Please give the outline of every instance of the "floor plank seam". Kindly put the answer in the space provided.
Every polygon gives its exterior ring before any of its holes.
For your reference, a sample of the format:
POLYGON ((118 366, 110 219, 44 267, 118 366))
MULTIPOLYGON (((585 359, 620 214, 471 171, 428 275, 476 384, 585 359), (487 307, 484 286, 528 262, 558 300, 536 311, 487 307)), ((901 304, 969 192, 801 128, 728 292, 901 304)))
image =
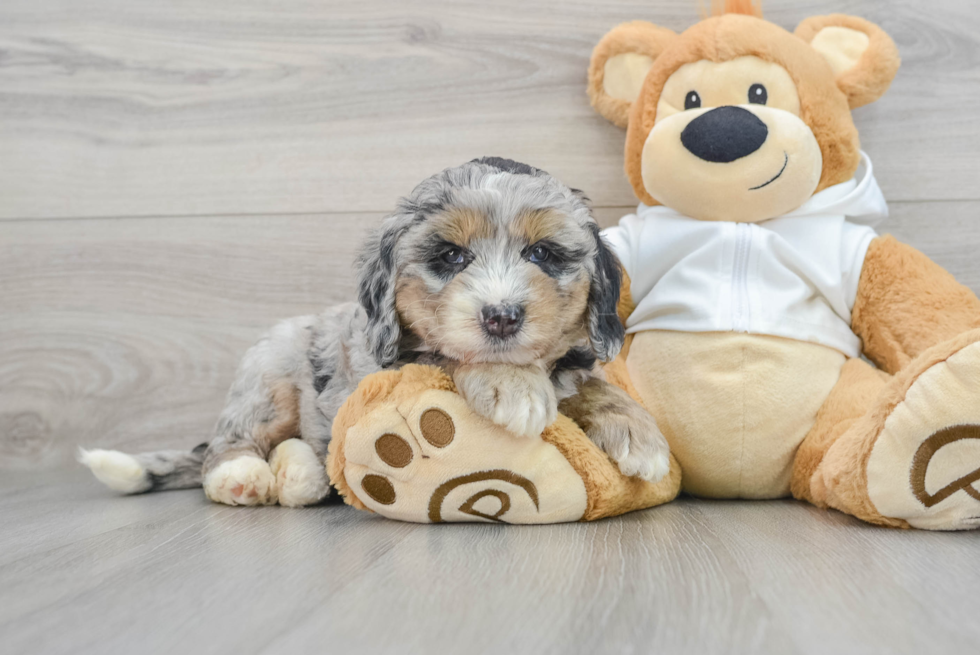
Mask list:
MULTIPOLYGON (((336 210, 289 212, 226 213, 128 215, 24 217, 0 217, 0 223, 60 222, 67 221, 153 220, 180 220, 234 218, 278 218, 301 217, 358 216, 370 216, 390 214, 393 208, 370 210, 336 210)), ((944 198, 887 200, 889 205, 897 205, 971 203, 980 202, 979 198, 944 198)), ((593 205, 592 210, 621 210, 631 212, 636 208, 636 204, 622 205, 610 205, 593 205)))

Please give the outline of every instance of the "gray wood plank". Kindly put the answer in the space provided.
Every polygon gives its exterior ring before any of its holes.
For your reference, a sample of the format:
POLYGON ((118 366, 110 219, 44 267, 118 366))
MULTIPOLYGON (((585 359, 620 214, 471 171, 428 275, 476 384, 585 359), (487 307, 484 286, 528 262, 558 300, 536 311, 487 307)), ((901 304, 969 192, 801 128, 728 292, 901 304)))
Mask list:
POLYGON ((327 305, 354 299, 352 264, 356 245, 379 215, 356 215, 63 221, 23 221, 0 223, 0 390, 0 468, 64 465, 70 461, 78 444, 113 444, 121 448, 140 449, 151 443, 187 446, 207 439, 239 359, 252 342, 281 318, 319 311, 327 305))
POLYGON ((540 653, 646 652, 685 653, 974 653, 980 640, 977 557, 980 545, 977 533, 941 534, 873 528, 840 514, 789 501, 714 502, 684 499, 663 507, 589 525, 529 526, 465 525, 430 527, 390 522, 337 504, 304 510, 231 508, 209 504, 198 490, 119 498, 76 472, 17 473, 0 479, 0 522, 15 529, 0 531, 0 628, 4 653, 172 653, 176 652, 247 653, 316 652, 402 653, 407 652, 540 653))
MULTIPOLYGON (((0 218, 385 211, 395 199, 428 174, 477 156, 494 153, 535 163, 589 192, 599 205, 629 205, 634 199, 622 173, 623 133, 593 114, 584 93, 584 76, 591 48, 605 31, 621 21, 645 18, 682 30, 697 18, 696 4, 688 0, 594 2, 445 0, 414 3, 385 0, 363 3, 251 0, 235 2, 133 4, 124 0, 79 3, 68 0, 4 0, 0 14, 0 218)), ((790 29, 806 16, 841 11, 863 15, 882 24, 897 39, 905 62, 886 99, 855 113, 865 149, 872 154, 886 195, 893 200, 978 199, 980 132, 974 109, 980 102, 980 15, 969 0, 936 1, 766 0, 767 16, 790 29)))

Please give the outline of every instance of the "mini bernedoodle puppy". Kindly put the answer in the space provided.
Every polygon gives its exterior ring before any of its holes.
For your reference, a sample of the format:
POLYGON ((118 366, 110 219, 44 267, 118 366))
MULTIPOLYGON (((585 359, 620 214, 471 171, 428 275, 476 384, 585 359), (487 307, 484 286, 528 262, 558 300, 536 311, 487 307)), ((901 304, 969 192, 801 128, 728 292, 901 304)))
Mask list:
POLYGON ((203 486, 210 500, 233 505, 281 504, 294 507, 321 502, 330 491, 324 465, 334 415, 362 378, 381 369, 413 362, 439 365, 449 372, 470 408, 516 434, 535 439, 560 411, 576 421, 627 475, 658 481, 669 469, 668 447, 653 418, 622 390, 604 381, 596 361, 613 359, 623 344, 624 331, 616 312, 621 276, 618 263, 601 238, 586 198, 543 171, 503 158, 483 158, 446 170, 422 182, 368 241, 359 260, 359 302, 331 307, 319 315, 294 318, 280 323, 246 353, 211 441, 188 452, 166 451, 131 456, 115 451, 82 451, 81 460, 108 487, 128 493, 203 486))

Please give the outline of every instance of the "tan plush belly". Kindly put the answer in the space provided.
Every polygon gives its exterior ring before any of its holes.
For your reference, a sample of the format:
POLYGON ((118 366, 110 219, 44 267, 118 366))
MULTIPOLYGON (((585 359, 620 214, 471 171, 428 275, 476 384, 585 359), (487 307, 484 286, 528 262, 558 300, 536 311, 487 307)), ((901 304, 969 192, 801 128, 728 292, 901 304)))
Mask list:
POLYGON ((649 330, 635 336, 626 362, 632 382, 648 408, 653 412, 683 469, 683 490, 696 495, 721 498, 774 498, 788 495, 795 451, 813 425, 818 410, 837 380, 846 356, 821 345, 774 337, 736 333, 691 333, 649 330))

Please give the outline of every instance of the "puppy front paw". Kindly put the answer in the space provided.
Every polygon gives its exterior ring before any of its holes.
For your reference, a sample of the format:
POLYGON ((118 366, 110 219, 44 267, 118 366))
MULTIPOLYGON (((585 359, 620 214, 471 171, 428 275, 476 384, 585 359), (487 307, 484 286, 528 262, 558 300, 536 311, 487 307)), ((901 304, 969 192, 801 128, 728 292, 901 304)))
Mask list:
POLYGON ((624 476, 637 477, 652 482, 658 482, 668 473, 670 468, 669 447, 653 417, 636 412, 637 413, 603 413, 592 417, 586 430, 587 436, 616 462, 624 476))
POLYGON ((474 411, 519 436, 532 437, 539 436, 557 417, 557 401, 553 384, 547 374, 538 367, 497 364, 463 365, 454 372, 454 380, 458 390, 474 411))

